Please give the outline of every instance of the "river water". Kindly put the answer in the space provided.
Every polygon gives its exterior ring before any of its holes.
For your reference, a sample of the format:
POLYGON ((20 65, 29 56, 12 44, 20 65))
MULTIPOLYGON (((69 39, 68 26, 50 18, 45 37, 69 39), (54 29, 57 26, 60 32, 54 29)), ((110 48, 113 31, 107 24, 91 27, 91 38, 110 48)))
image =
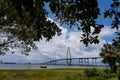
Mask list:
POLYGON ((0 64, 0 68, 1 70, 6 69, 43 69, 39 66, 46 66, 48 68, 93 68, 94 66, 89 67, 87 66, 74 66, 70 65, 72 66, 64 65, 47 65, 33 64, 0 64))

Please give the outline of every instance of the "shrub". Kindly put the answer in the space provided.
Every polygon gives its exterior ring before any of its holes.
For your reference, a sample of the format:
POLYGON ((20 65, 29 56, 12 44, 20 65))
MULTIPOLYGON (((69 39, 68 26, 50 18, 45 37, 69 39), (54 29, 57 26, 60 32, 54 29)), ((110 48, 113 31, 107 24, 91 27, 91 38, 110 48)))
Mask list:
POLYGON ((99 76, 100 77, 95 77, 90 80, 106 80, 104 78, 99 76))
POLYGON ((95 68, 91 68, 93 69, 85 69, 84 72, 87 77, 90 77, 99 76, 99 71, 95 68))
POLYGON ((101 70, 100 76, 104 77, 105 78, 111 78, 116 77, 116 74, 115 73, 111 73, 111 70, 107 68, 105 69, 102 71, 101 70))
POLYGON ((111 78, 111 77, 110 73, 104 73, 103 72, 102 77, 107 78, 111 78))
POLYGON ((119 80, 120 80, 120 69, 119 67, 117 71, 118 79, 119 80))
POLYGON ((71 77, 68 75, 66 75, 65 78, 65 80, 71 80, 71 77))
POLYGON ((103 70, 105 73, 111 73, 111 70, 107 68, 103 70))
POLYGON ((91 80, 89 78, 85 77, 82 77, 78 78, 78 80, 91 80))
POLYGON ((118 68, 117 73, 120 77, 120 68, 118 68))

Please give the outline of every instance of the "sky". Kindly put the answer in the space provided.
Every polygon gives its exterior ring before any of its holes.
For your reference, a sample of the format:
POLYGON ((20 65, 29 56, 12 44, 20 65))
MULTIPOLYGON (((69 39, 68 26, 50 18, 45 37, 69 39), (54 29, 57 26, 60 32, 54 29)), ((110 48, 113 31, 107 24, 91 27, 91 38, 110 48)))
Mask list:
MULTIPOLYGON (((99 6, 101 9, 101 14, 98 19, 97 22, 103 24, 105 26, 100 33, 99 36, 100 43, 96 45, 94 44, 92 44, 87 47, 81 42, 80 43, 80 39, 82 32, 77 32, 75 28, 72 28, 71 31, 68 27, 60 26, 60 23, 58 22, 55 23, 62 29, 62 35, 58 36, 56 35, 48 42, 46 42, 46 39, 43 39, 38 42, 35 42, 35 43, 38 47, 38 49, 36 50, 32 50, 29 54, 29 56, 28 56, 21 54, 19 50, 13 50, 17 52, 15 54, 11 54, 11 51, 7 52, 7 54, 3 56, 0 56, 0 60, 3 60, 3 62, 10 62, 25 63, 29 63, 27 62, 34 63, 39 63, 46 62, 50 60, 53 60, 54 54, 56 58, 57 59, 66 58, 67 54, 67 50, 69 46, 72 58, 87 57, 98 57, 101 49, 104 43, 108 42, 111 43, 112 39, 115 38, 115 30, 111 29, 110 23, 111 25, 111 20, 109 19, 103 19, 103 13, 105 9, 108 9, 110 4, 112 0, 98 0, 99 4, 99 6)), ((51 14, 50 17, 48 19, 55 22, 52 18, 54 17, 51 14)))

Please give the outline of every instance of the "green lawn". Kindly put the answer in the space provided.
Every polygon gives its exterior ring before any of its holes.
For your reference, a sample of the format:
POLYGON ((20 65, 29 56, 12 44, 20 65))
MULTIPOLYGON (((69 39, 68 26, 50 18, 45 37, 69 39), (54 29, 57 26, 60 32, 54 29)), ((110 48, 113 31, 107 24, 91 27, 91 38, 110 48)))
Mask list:
POLYGON ((65 69, 39 69, 35 70, 37 69, 29 70, 0 70, 0 80, 117 80, 116 75, 115 73, 114 75, 112 74, 113 75, 109 74, 109 75, 104 73, 103 75, 103 73, 104 69, 97 69, 97 73, 93 71, 91 72, 89 72, 93 69, 89 70, 91 69, 82 69, 84 68, 80 69, 82 68, 78 69, 69 69, 65 68, 67 69, 63 68, 65 69), (91 74, 90 75, 88 74, 86 75, 85 71, 89 71, 87 72, 91 74), (99 73, 98 74, 98 75, 95 74, 99 73), (91 75, 92 73, 92 77, 91 75))

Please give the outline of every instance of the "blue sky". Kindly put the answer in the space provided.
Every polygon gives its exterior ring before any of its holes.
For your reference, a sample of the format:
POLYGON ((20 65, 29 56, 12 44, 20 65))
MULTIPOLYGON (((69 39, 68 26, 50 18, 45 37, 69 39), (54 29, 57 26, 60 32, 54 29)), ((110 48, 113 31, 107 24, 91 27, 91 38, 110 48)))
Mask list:
POLYGON ((110 8, 110 3, 111 5, 112 0, 98 0, 99 5, 98 5, 100 9, 100 16, 99 16, 97 21, 99 22, 97 23, 104 24, 106 26, 110 26, 111 24, 111 19, 106 18, 105 20, 104 15, 104 11, 110 8))
MULTIPOLYGON (((0 56, 0 59, 4 61, 2 62, 18 62, 22 63, 27 62, 33 62, 31 63, 38 62, 43 62, 48 61, 53 59, 53 56, 56 52, 56 58, 58 59, 67 57, 66 56, 66 52, 68 47, 70 47, 72 57, 88 57, 99 56, 99 54, 100 50, 104 43, 108 42, 111 43, 113 37, 114 39, 115 35, 115 33, 114 35, 115 30, 112 30, 110 26, 111 26, 111 20, 107 18, 108 19, 104 19, 103 15, 103 11, 104 13, 105 9, 108 9, 110 4, 112 0, 98 0, 99 4, 99 6, 101 9, 101 14, 98 19, 97 22, 103 24, 104 24, 105 27, 104 27, 99 35, 100 43, 96 45, 95 44, 89 45, 87 48, 82 42, 81 44, 80 39, 82 32, 75 31, 75 29, 74 28, 70 29, 69 28, 68 26, 60 26, 60 23, 58 22, 55 23, 62 29, 62 35, 58 36, 56 35, 48 42, 47 43, 45 39, 44 39, 39 42, 35 42, 38 47, 38 50, 32 50, 29 54, 29 56, 22 55, 20 50, 18 49, 14 49, 10 51, 4 56, 0 56), (12 55, 11 52, 11 51, 15 51, 16 53, 12 55)), ((51 18, 55 18, 51 15, 48 16, 50 16, 49 20, 56 22, 51 18)))
MULTIPOLYGON (((101 24, 102 24, 106 27, 111 28, 112 19, 108 18, 104 18, 104 11, 110 8, 110 4, 112 3, 112 0, 98 0, 99 5, 100 9, 100 15, 97 20, 98 23, 101 24)), ((109 42, 110 40, 111 42, 113 38, 114 40, 116 36, 116 34, 106 37, 103 37, 103 39, 109 42)), ((114 28, 114 33, 116 31, 114 28)))

